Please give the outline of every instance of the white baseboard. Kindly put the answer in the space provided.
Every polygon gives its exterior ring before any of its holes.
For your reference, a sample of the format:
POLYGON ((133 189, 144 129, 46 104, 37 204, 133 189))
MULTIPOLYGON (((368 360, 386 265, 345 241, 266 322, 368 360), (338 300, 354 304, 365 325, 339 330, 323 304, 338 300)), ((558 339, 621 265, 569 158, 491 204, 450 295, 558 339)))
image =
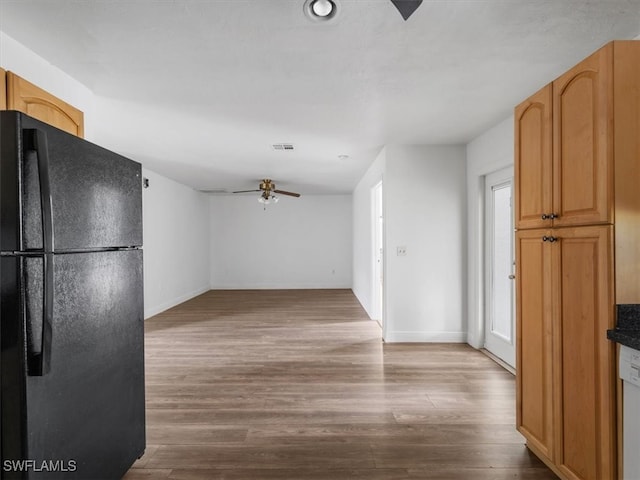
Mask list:
POLYGON ((158 305, 152 307, 146 308, 144 314, 145 320, 153 316, 163 312, 177 305, 193 298, 206 292, 210 290, 210 287, 203 287, 194 291, 187 293, 158 305))
POLYGON ((282 283, 271 283, 267 284, 257 283, 245 283, 241 284, 235 284, 213 285, 209 286, 211 290, 288 290, 311 289, 351 289, 351 284, 339 284, 331 285, 324 283, 315 284, 315 283, 302 284, 298 283, 294 284, 282 283))
POLYGON ((387 331, 384 339, 386 343, 467 343, 467 332, 445 332, 423 331, 387 331))

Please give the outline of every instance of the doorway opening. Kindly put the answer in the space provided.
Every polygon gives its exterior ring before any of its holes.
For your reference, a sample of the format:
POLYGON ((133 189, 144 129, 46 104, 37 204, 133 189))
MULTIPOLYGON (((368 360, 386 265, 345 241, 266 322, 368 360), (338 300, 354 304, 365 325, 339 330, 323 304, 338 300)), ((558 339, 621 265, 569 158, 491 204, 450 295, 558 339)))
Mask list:
POLYGON ((373 311, 375 320, 384 328, 384 287, 383 283, 384 269, 384 253, 383 200, 383 189, 382 180, 372 188, 372 210, 373 244, 373 298, 374 306, 373 311))
POLYGON ((484 348, 509 366, 515 369, 515 303, 514 272, 515 264, 514 248, 515 244, 512 200, 513 182, 513 168, 508 168, 486 175, 485 180, 485 306, 484 348))

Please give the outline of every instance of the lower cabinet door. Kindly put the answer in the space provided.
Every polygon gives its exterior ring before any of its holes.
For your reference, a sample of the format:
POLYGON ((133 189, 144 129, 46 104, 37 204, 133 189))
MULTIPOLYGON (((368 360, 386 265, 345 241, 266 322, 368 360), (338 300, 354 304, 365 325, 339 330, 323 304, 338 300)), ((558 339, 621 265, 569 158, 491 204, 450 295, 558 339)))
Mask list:
POLYGON ((527 445, 539 455, 545 457, 549 460, 553 460, 553 423, 552 324, 551 245, 548 241, 550 230, 519 230, 516 235, 516 314, 517 322, 516 331, 517 429, 527 440, 527 445))
POLYGON ((606 331, 614 326, 613 256, 612 249, 613 227, 607 225, 542 230, 521 230, 516 233, 517 318, 517 428, 525 436, 528 446, 551 466, 562 478, 574 480, 612 480, 617 478, 617 460, 615 346, 606 339, 606 331))
POLYGON ((615 345, 606 338, 606 330, 613 327, 613 290, 612 225, 554 229, 552 283, 553 287, 554 321, 554 374, 555 462, 561 473, 569 479, 617 479, 615 376, 615 345))

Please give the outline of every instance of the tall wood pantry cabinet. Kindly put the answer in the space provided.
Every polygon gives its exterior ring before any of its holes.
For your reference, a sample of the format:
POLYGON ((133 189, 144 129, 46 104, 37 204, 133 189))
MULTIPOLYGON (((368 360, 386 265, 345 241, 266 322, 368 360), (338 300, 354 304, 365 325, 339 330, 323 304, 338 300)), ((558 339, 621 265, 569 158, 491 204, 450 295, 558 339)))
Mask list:
POLYGON ((615 303, 640 303, 640 41, 616 41, 608 44, 520 104, 515 110, 515 165, 517 368, 517 428, 526 438, 528 447, 562 479, 609 480, 618 478, 620 461, 618 449, 615 345, 606 339, 606 330, 615 326, 615 303))
POLYGON ((7 72, 0 68, 0 110, 15 110, 25 113, 30 116, 81 138, 84 136, 84 117, 83 112, 12 72, 7 72))

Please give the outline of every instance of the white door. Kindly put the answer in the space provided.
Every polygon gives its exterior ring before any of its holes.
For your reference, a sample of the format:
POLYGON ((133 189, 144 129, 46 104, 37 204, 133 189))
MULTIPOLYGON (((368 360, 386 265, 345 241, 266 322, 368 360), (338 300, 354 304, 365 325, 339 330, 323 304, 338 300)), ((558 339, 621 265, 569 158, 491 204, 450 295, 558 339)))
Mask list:
POLYGON ((374 283, 373 287, 374 293, 374 318, 383 326, 383 255, 384 251, 383 232, 383 198, 382 181, 373 187, 372 191, 373 209, 372 207, 373 217, 372 221, 374 232, 374 254, 373 258, 374 266, 374 283))
POLYGON ((509 168, 487 175, 485 179, 485 327, 485 348, 510 366, 515 367, 515 301, 514 294, 514 228, 512 202, 513 168, 509 168))

